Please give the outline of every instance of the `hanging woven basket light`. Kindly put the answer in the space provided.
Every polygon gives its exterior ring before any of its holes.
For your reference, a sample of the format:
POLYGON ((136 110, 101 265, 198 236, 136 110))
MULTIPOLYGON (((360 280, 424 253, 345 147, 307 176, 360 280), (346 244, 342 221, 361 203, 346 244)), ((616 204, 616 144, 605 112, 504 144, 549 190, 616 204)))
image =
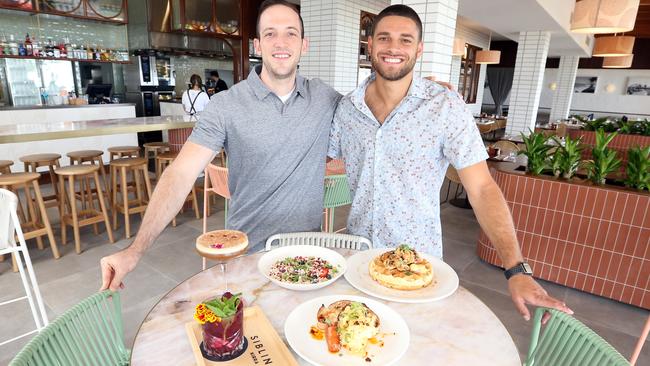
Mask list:
POLYGON ((475 61, 476 64, 496 64, 500 63, 500 59, 501 51, 489 50, 482 50, 476 52, 476 56, 475 61))
POLYGON ((611 33, 619 33, 631 31, 634 27, 637 14, 639 8, 640 0, 582 0, 576 2, 571 21, 571 31, 578 33, 596 34, 611 33))
POLYGON ((596 38, 595 41, 592 56, 597 57, 604 57, 623 56, 632 55, 635 41, 635 37, 631 36, 606 36, 596 38))
POLYGON ((603 68, 630 68, 632 65, 633 55, 626 55, 628 56, 609 57, 605 57, 603 61, 603 68))

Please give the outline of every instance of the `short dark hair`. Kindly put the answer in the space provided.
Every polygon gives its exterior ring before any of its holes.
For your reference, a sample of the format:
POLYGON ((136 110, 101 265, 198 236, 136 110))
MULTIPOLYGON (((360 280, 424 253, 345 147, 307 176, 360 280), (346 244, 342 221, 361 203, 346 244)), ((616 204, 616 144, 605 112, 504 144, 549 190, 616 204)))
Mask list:
POLYGON ((384 18, 388 16, 399 16, 409 18, 415 22, 419 32, 419 40, 422 40, 422 36, 423 30, 422 22, 418 14, 409 6, 400 4, 399 4, 389 6, 384 9, 374 18, 372 28, 371 35, 374 36, 377 24, 384 18))
POLYGON ((218 71, 216 70, 212 70, 210 73, 210 77, 215 77, 219 78, 220 77, 218 71))
POLYGON ((258 40, 260 37, 260 18, 264 11, 273 6, 277 5, 281 5, 289 8, 295 12, 298 16, 300 21, 300 34, 301 38, 304 38, 304 23, 299 10, 296 5, 285 0, 264 0, 261 4, 258 10, 258 14, 256 23, 257 33, 258 40))

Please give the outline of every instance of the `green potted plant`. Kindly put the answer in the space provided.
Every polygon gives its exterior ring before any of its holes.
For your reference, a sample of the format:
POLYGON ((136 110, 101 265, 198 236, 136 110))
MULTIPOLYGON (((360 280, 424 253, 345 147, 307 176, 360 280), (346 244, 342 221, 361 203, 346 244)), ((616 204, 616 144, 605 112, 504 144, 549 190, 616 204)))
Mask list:
POLYGON ((548 153, 551 147, 547 143, 550 137, 546 136, 542 133, 536 133, 531 130, 528 136, 523 133, 521 133, 522 138, 525 145, 525 150, 520 150, 517 154, 522 154, 526 156, 528 160, 526 171, 531 174, 538 175, 542 173, 547 167, 547 163, 548 153))
POLYGON ((626 176, 625 185, 639 190, 650 189, 650 146, 642 147, 637 146, 629 149, 627 154, 628 158, 626 169, 626 176))
POLYGON ((598 129, 595 134, 595 144, 592 150, 592 159, 586 162, 585 167, 588 173, 588 178, 595 183, 601 185, 605 184, 605 180, 608 175, 617 171, 621 164, 621 160, 617 155, 616 151, 608 149, 607 146, 617 134, 616 132, 606 135, 604 129, 598 129))
POLYGON ((560 175, 567 180, 572 178, 576 173, 581 163, 583 146, 582 143, 582 136, 576 139, 572 139, 570 136, 566 136, 563 143, 554 136, 553 140, 557 143, 558 147, 550 159, 549 164, 555 176, 559 177, 560 175))

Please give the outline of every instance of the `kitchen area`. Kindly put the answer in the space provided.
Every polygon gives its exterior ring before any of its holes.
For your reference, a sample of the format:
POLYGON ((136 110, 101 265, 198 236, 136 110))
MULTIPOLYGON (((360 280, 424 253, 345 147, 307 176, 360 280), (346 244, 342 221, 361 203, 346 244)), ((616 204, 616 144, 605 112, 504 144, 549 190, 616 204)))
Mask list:
MULTIPOLYGON (((180 102, 192 74, 197 74, 206 82, 215 70, 228 86, 242 79, 254 57, 248 53, 252 46, 250 20, 243 18, 243 6, 239 1, 229 0, 186 1, 182 0, 0 0, 0 152, 2 159, 15 161, 27 154, 52 153, 64 156, 74 145, 74 150, 98 149, 104 151, 113 146, 141 146, 150 142, 169 142, 170 138, 164 121, 154 119, 160 115, 187 119, 180 102), (97 126, 97 120, 107 120, 107 128, 93 129, 94 133, 73 131, 84 125, 75 122, 94 121, 92 125, 97 126), (44 139, 43 135, 32 141, 27 135, 37 132, 57 132, 56 139, 44 139), (147 122, 137 121, 138 117, 148 117, 147 122), (152 130, 152 126, 163 126, 158 130, 152 130)), ((188 130, 177 130, 178 138, 170 137, 176 149, 181 147, 188 130)), ((15 171, 21 171, 22 167, 15 165, 15 171)))

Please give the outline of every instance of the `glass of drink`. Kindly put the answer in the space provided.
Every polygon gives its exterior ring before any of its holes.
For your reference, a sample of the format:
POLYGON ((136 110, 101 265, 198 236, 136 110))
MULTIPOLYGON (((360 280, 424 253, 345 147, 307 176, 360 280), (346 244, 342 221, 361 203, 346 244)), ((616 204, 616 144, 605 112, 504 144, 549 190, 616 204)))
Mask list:
POLYGON ((233 359, 242 354, 245 350, 245 343, 243 331, 243 313, 244 305, 240 294, 234 295, 230 292, 226 292, 222 295, 217 297, 203 302, 210 313, 216 316, 207 315, 202 323, 203 345, 203 349, 205 353, 211 360, 218 361, 225 361, 233 359))

